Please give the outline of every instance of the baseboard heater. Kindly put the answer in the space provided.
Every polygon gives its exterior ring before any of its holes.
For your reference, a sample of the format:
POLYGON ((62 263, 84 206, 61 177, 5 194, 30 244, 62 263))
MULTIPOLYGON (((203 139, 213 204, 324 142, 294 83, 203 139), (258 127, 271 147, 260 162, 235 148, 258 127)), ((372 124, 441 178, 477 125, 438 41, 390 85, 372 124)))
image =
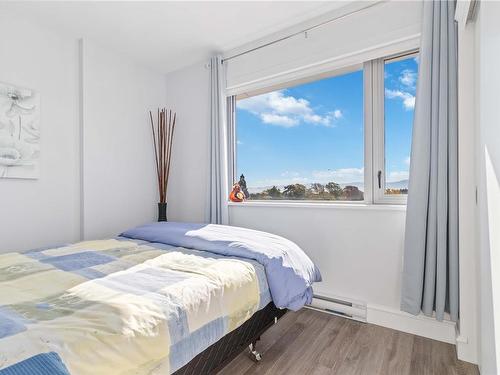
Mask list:
POLYGON ((324 312, 351 319, 363 322, 366 322, 367 312, 366 303, 357 301, 349 300, 344 298, 314 295, 311 305, 307 305, 308 308, 319 311, 324 312))

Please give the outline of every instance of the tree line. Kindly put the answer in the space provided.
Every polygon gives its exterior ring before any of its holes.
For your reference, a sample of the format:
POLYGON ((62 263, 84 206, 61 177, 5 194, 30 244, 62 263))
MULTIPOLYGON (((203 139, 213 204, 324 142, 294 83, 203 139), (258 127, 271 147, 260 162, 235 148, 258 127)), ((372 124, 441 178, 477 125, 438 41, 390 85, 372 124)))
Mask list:
POLYGON ((259 193, 251 193, 249 199, 259 200, 274 199, 299 200, 364 200, 363 191, 359 190, 356 186, 346 186, 343 188, 337 183, 333 182, 329 182, 325 184, 317 183, 311 183, 308 188, 306 185, 297 183, 284 186, 283 189, 274 186, 259 193))

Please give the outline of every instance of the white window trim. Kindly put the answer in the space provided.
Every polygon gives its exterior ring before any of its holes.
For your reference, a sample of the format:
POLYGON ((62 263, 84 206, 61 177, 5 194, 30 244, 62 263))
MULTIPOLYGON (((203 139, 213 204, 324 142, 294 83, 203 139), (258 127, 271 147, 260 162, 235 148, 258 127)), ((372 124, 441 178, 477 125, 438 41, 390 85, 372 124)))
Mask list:
MULTIPOLYGON (((376 59, 368 61, 362 61, 364 56, 363 52, 357 56, 361 61, 354 62, 348 66, 344 65, 333 67, 327 73, 324 66, 315 71, 308 67, 309 76, 305 76, 303 71, 298 71, 294 80, 292 75, 287 82, 274 83, 264 87, 261 82, 258 87, 248 87, 230 90, 227 93, 236 96, 251 96, 276 90, 287 86, 348 73, 363 68, 364 127, 364 201, 306 201, 284 200, 269 201, 263 200, 254 200, 243 203, 228 202, 230 206, 247 206, 259 207, 268 205, 273 206, 279 205, 290 207, 299 207, 319 205, 326 206, 363 206, 375 204, 384 207, 392 205, 406 205, 408 195, 385 195, 385 188, 384 105, 384 64, 386 60, 418 53, 419 41, 418 36, 409 41, 407 40, 392 44, 389 49, 390 53, 376 59), (379 189, 378 178, 378 171, 381 171, 380 179, 381 183, 379 189), (379 95, 372 95, 378 91, 379 95), (249 202, 256 203, 250 205, 249 202)), ((230 168, 230 176, 236 177, 237 146, 235 147, 230 168)), ((387 47, 379 49, 379 57, 382 52, 388 53, 387 47)), ((234 120, 234 126, 238 126, 234 120)))
POLYGON ((233 184, 236 180, 237 174, 236 166, 237 155, 236 126, 236 96, 227 96, 226 101, 226 111, 227 141, 228 179, 227 183, 228 185, 228 192, 232 191, 233 184))
POLYGON ((406 205, 386 204, 388 205, 378 204, 368 204, 362 201, 303 201, 295 200, 297 201, 287 200, 248 200, 250 201, 238 202, 227 202, 228 206, 233 207, 254 207, 297 208, 310 208, 327 209, 350 210, 383 210, 406 211, 406 205))
POLYGON ((373 118, 374 100, 372 86, 373 88, 373 81, 374 75, 372 62, 370 61, 364 63, 363 69, 364 73, 364 132, 364 184, 365 182, 364 190, 364 203, 369 204, 374 204, 373 193, 373 183, 372 179, 373 171, 373 118))
POLYGON ((384 82, 385 62, 388 60, 394 60, 407 57, 418 54, 418 50, 414 49, 410 51, 406 51, 367 62, 366 65, 371 65, 372 79, 373 88, 371 92, 375 93, 373 100, 372 115, 372 132, 373 136, 372 141, 372 173, 370 178, 373 190, 373 203, 378 204, 407 204, 407 194, 395 194, 393 195, 385 194, 386 184, 385 151, 385 115, 384 111, 385 101, 385 86, 384 82))

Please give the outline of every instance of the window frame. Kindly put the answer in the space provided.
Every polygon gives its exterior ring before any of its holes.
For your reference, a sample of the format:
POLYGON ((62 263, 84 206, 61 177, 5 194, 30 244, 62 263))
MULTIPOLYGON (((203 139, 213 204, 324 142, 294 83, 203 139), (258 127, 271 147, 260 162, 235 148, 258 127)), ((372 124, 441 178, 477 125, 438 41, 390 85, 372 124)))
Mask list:
POLYGON ((257 95, 301 84, 348 73, 361 69, 363 73, 364 149, 364 199, 359 201, 323 200, 250 200, 257 204, 306 205, 338 206, 355 205, 407 205, 407 195, 385 195, 385 117, 384 110, 385 98, 384 75, 384 65, 386 61, 399 59, 414 55, 418 56, 419 49, 415 47, 411 48, 405 47, 396 53, 384 54, 379 58, 357 62, 323 71, 319 73, 307 75, 300 78, 287 80, 278 84, 272 84, 248 91, 242 90, 227 96, 227 103, 233 103, 232 111, 228 111, 228 116, 232 116, 228 121, 229 143, 233 146, 229 148, 229 183, 231 187, 237 176, 237 146, 235 137, 237 133, 236 109, 236 100, 257 95), (381 171, 381 188, 378 187, 378 171, 381 171))
POLYGON ((374 97, 372 110, 373 114, 372 121, 373 134, 372 147, 372 168, 371 181, 373 192, 373 204, 399 204, 406 205, 407 201, 407 194, 398 194, 390 195, 385 193, 386 187, 385 139, 385 81, 384 77, 385 71, 385 64, 389 61, 395 61, 407 58, 418 56, 419 49, 412 50, 386 56, 369 62, 373 74, 372 85, 372 92, 374 97), (379 171, 380 173, 380 186, 379 183, 379 171))

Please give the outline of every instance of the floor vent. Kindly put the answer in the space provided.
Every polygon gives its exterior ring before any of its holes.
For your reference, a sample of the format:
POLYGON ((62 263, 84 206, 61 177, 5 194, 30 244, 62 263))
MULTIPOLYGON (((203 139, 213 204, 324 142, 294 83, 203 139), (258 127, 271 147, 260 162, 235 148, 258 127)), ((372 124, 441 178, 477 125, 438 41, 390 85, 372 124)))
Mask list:
POLYGON ((315 310, 328 313, 347 318, 363 322, 366 322, 367 312, 366 303, 350 300, 344 298, 315 295, 314 294, 312 303, 306 307, 315 310))

